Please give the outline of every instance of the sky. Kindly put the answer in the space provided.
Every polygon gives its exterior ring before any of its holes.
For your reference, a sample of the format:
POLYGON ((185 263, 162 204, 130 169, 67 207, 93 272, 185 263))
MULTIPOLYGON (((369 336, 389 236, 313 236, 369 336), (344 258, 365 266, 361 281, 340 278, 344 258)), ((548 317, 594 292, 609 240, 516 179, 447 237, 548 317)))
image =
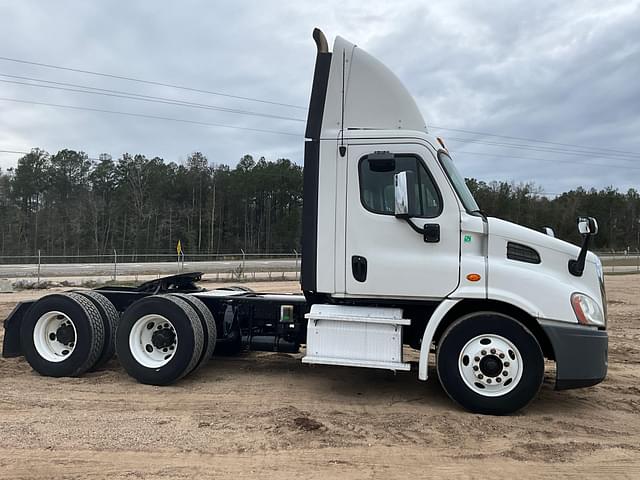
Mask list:
MULTIPOLYGON (((245 154, 271 159, 288 158, 302 165, 304 124, 316 51, 310 34, 315 26, 323 30, 331 43, 337 34, 357 44, 391 68, 414 96, 431 132, 443 136, 463 176, 489 181, 535 182, 549 196, 577 187, 640 188, 640 1, 507 2, 437 1, 225 1, 45 1, 0 2, 0 57, 182 86, 208 93, 51 68, 0 59, 0 150, 28 151, 35 146, 54 153, 62 147, 85 151, 91 158, 107 152, 117 159, 125 151, 182 163, 191 152, 202 151, 212 163, 234 165, 245 154), (164 103, 122 98, 132 94, 163 98, 164 103), (175 100, 199 105, 199 109, 175 104, 175 100), (79 93, 87 87, 108 95, 79 93), (43 85, 56 88, 33 87, 23 83, 43 85)), ((14 168, 20 153, 0 152, 0 169, 14 168)))

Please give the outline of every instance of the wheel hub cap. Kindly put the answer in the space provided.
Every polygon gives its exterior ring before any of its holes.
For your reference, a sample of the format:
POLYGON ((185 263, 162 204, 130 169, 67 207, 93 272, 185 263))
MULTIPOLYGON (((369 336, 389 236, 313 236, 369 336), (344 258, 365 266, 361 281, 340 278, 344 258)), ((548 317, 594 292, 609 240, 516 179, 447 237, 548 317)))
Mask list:
POLYGON ((163 328, 162 330, 157 330, 153 333, 152 338, 152 343, 154 347, 159 349, 166 348, 172 345, 175 341, 176 335, 172 330, 163 328))
POLYGON ((485 376, 490 377, 495 377, 501 374, 503 367, 503 363, 497 356, 493 355, 488 355, 481 359, 479 365, 479 369, 485 376))
POLYGON ((75 342, 75 332, 73 328, 70 324, 65 324, 56 329, 55 337, 57 341, 65 345, 69 345, 75 342))
POLYGON ((483 334, 472 339, 463 347, 459 357, 459 371, 463 381, 473 392, 486 397, 495 397, 507 394, 517 386, 523 371, 523 359, 515 344, 508 339, 496 334, 483 334))

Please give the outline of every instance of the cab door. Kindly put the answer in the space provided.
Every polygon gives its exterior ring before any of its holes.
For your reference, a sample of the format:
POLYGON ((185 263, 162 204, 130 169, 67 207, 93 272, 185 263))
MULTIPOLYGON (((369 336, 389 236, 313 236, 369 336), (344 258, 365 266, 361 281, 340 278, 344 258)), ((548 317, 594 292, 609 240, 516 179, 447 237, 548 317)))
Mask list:
POLYGON ((432 150, 422 143, 384 145, 350 145, 348 149, 345 233, 345 258, 344 283, 346 296, 408 297, 441 299, 456 289, 459 281, 460 225, 460 208, 448 181, 432 150), (395 174, 407 170, 414 179, 410 194, 420 214, 409 219, 419 229, 427 228, 428 235, 419 234, 407 221, 395 217, 395 174))

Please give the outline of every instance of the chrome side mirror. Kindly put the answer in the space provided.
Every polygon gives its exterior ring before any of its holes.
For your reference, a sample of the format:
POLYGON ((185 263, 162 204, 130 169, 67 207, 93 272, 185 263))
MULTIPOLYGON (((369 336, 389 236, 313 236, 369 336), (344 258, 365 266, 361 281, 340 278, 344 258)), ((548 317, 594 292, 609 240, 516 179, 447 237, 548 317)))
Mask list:
POLYGON ((551 237, 554 237, 555 239, 555 234, 554 230, 550 227, 543 227, 542 230, 542 232, 551 237))
POLYGON ((408 193, 414 190, 415 179, 414 172, 408 171, 402 171, 394 175, 395 197, 395 209, 394 213, 397 218, 409 218, 414 215, 415 207, 412 203, 412 196, 408 193))
POLYGON ((578 217, 577 222, 578 228, 578 232, 582 235, 596 235, 598 232, 598 225, 596 219, 592 217, 578 217))
POLYGON ((587 252, 590 238, 598 232, 598 225, 596 219, 592 217, 578 217, 577 221, 578 231, 581 235, 583 239, 582 246, 576 260, 569 260, 568 268, 570 273, 575 276, 582 276, 585 266, 587 252))

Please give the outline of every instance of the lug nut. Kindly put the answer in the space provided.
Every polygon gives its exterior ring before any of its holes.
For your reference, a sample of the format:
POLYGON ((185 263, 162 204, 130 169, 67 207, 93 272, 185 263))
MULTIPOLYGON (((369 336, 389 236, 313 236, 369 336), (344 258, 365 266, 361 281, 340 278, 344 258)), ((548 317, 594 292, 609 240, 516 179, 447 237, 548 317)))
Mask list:
POLYGON ((487 354, 486 350, 482 350, 481 352, 481 356, 482 354, 483 356, 487 354))
POLYGON ((151 353, 153 350, 153 346, 151 344, 147 344, 145 347, 145 350, 149 353, 151 353))
POLYGON ((504 362, 504 366, 507 367, 509 367, 510 363, 508 362, 504 362))
POLYGON ((475 358, 474 356, 474 361, 477 362, 479 362, 480 361, 480 357, 476 356, 475 358))
POLYGON ((154 323, 152 322, 151 322, 147 324, 146 327, 146 328, 150 330, 154 327, 154 323))
POLYGON ((478 374, 478 378, 481 379, 485 378, 484 377, 483 374, 478 374))
POLYGON ((489 384, 493 383, 491 382, 493 381, 489 378, 485 381, 489 384))
POLYGON ((503 359, 505 357, 504 353, 500 353, 499 356, 499 358, 503 359))
POLYGON ((474 371, 478 371, 479 367, 475 365, 472 367, 474 371))
POLYGON ((163 348, 163 352, 166 352, 164 353, 168 352, 168 348, 164 347, 166 348, 163 348))
POLYGON ((56 339, 56 334, 54 333, 50 333, 49 335, 49 339, 53 341, 54 340, 56 339))
POLYGON ((162 329, 162 325, 158 325, 157 328, 157 330, 161 330, 162 329))
POLYGON ((496 349, 494 348, 493 348, 490 350, 491 354, 495 354, 496 353, 496 349))
POLYGON ((506 377, 507 375, 508 377, 508 373, 506 370, 502 372, 502 375, 506 377))
POLYGON ((497 377, 496 380, 497 383, 500 383, 502 381, 500 377, 497 377))

